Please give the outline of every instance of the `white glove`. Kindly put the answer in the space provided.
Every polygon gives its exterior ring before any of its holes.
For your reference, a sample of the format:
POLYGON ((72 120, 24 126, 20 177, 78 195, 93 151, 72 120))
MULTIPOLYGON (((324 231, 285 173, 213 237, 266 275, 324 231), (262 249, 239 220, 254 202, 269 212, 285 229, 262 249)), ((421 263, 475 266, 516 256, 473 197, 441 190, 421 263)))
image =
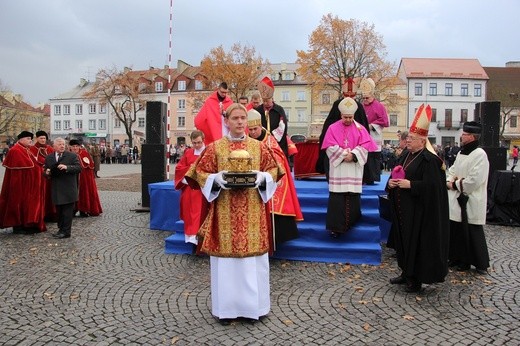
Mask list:
POLYGON ((214 179, 214 181, 220 188, 224 189, 228 189, 230 188, 226 187, 227 181, 223 179, 223 174, 227 173, 227 171, 221 171, 217 173, 214 179))
POLYGON ((264 175, 260 172, 258 171, 254 171, 256 174, 255 187, 258 188, 259 188, 260 185, 264 184, 266 180, 264 175))

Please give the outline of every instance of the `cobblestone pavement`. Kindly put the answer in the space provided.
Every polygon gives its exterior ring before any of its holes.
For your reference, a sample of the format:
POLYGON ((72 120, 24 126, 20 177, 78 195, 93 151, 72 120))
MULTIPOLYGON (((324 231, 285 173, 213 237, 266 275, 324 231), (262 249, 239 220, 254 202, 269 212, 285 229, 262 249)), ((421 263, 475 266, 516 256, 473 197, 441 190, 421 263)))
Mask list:
MULTIPOLYGON (((469 273, 450 272, 445 283, 426 286, 421 294, 407 294, 399 287, 388 283, 389 278, 397 275, 398 271, 390 252, 385 250, 381 266, 348 265, 344 263, 332 264, 271 260, 271 293, 272 309, 268 316, 253 325, 238 321, 222 327, 210 313, 209 262, 207 257, 164 254, 164 240, 171 232, 149 230, 149 214, 131 211, 140 203, 140 192, 101 190, 100 194, 104 210, 100 217, 75 218, 71 239, 55 240, 50 236, 56 229, 55 224, 49 224, 49 232, 33 235, 13 235, 10 229, 0 230, 0 345, 309 345, 518 345, 520 338, 520 229, 487 225, 486 230, 492 263, 490 274, 485 276, 469 273)), ((101 176, 106 177, 139 173, 128 167, 119 168, 113 176, 103 166, 101 176)), ((117 179, 123 185, 128 184, 126 179, 117 179)))

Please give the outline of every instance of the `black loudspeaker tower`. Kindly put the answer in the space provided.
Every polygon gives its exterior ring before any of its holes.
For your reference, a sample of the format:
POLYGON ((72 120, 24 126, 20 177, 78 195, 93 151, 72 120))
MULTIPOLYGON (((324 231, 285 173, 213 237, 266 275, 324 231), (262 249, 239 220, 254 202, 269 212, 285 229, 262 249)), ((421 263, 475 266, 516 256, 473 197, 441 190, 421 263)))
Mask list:
POLYGON ((166 136, 166 124, 167 106, 165 103, 157 101, 150 101, 146 103, 146 127, 145 131, 147 144, 165 144, 166 136))
POLYGON ((498 170, 505 170, 507 165, 507 152, 506 148, 498 147, 481 147, 486 153, 488 157, 489 165, 489 174, 488 185, 491 181, 492 176, 493 178, 493 173, 498 170))
POLYGON ((480 122, 482 126, 482 133, 480 143, 482 147, 490 147, 495 148, 499 147, 500 119, 500 101, 484 101, 476 104, 474 117, 475 121, 480 122))
POLYGON ((166 158, 165 154, 166 152, 164 144, 149 144, 147 143, 142 145, 141 154, 142 184, 142 208, 150 208, 150 196, 148 190, 148 184, 152 183, 163 182, 166 180, 166 158))

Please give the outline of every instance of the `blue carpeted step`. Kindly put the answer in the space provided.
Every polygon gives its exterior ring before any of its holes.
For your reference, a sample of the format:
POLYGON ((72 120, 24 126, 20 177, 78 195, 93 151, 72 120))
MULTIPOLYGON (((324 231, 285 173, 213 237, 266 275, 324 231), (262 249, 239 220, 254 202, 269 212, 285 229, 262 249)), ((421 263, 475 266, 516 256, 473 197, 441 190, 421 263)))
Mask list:
MULTIPOLYGON (((361 196, 362 218, 353 228, 339 238, 331 238, 325 227, 326 214, 328 201, 328 185, 324 178, 315 178, 294 181, 302 210, 304 221, 298 223, 299 238, 279 245, 273 257, 280 259, 325 262, 329 263, 380 264, 381 258, 381 249, 380 242, 386 240, 389 229, 389 223, 381 219, 379 215, 379 195, 383 194, 388 175, 382 175, 382 181, 370 186, 363 186, 363 192, 361 196)), ((186 254, 192 251, 191 245, 184 243, 183 221, 176 221, 174 225, 175 234, 165 239, 165 252, 186 254)))

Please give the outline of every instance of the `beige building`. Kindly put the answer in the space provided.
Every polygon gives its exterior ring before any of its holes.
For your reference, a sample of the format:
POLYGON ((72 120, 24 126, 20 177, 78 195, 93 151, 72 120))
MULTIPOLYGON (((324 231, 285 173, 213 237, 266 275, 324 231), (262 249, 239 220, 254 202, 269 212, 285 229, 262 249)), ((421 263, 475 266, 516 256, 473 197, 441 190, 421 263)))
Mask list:
POLYGON ((22 95, 16 95, 10 92, 0 93, 0 143, 3 147, 4 144, 13 145, 17 140, 17 135, 24 130, 34 133, 39 130, 43 130, 49 133, 49 116, 45 107, 40 108, 36 108, 23 101, 22 95))

